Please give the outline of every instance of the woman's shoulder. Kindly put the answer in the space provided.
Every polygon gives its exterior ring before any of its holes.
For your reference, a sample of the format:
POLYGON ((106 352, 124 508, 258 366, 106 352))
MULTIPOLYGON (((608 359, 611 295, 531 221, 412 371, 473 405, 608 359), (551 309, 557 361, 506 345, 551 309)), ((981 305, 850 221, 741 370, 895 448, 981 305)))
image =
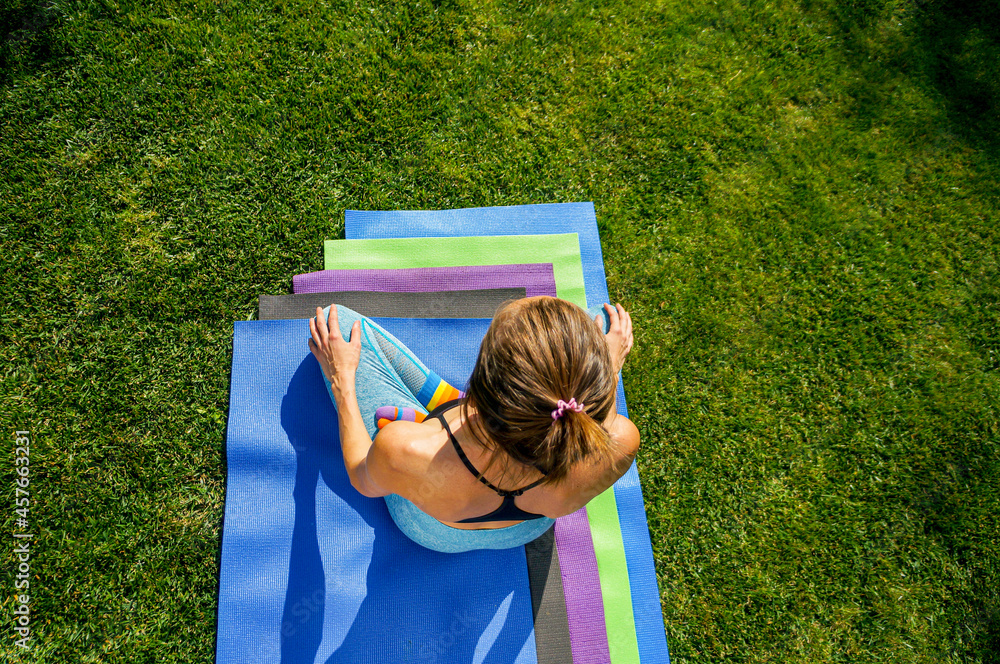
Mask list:
POLYGON ((386 424, 376 435, 373 441, 373 449, 377 448, 380 456, 396 470, 406 470, 421 466, 435 455, 435 445, 436 431, 422 423, 406 421, 396 421, 386 424))
POLYGON ((607 421, 605 426, 615 444, 615 449, 611 458, 599 463, 589 463, 584 461, 576 465, 565 479, 553 487, 553 492, 561 503, 558 516, 574 512, 611 486, 628 471, 638 451, 640 440, 638 429, 628 418, 617 415, 607 421))
POLYGON ((459 519, 467 515, 469 501, 475 498, 462 490, 468 485, 481 486, 448 449, 449 445, 443 428, 426 422, 421 424, 401 421, 388 424, 377 434, 370 451, 369 461, 374 457, 378 475, 376 481, 390 492, 405 498, 427 513, 446 521, 459 519))
POLYGON ((378 431, 369 450, 366 460, 367 471, 375 483, 383 489, 391 493, 402 493, 412 482, 414 478, 427 471, 433 461, 434 454, 431 450, 432 436, 433 432, 429 428, 417 423, 405 421, 395 421, 388 424, 378 431))
POLYGON ((618 452, 622 458, 628 460, 629 466, 637 453, 640 443, 640 435, 638 430, 634 423, 626 417, 617 414, 607 423, 607 430, 618 447, 618 452))

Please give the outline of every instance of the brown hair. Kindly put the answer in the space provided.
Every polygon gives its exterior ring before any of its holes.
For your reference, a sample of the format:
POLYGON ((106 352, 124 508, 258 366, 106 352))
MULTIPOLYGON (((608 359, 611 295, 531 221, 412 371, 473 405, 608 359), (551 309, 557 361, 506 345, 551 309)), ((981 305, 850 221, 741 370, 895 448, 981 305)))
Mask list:
POLYGON ((616 379, 608 346, 602 332, 583 309, 564 300, 546 297, 507 303, 499 310, 484 338, 466 392, 464 414, 478 440, 492 453, 483 474, 495 464, 501 451, 517 462, 533 467, 546 474, 545 483, 556 483, 566 478, 571 466, 588 457, 596 462, 612 457, 613 442, 602 424, 610 416, 615 400, 616 379), (583 412, 567 410, 557 419, 551 417, 560 400, 568 401, 572 398, 585 407, 583 412), (469 419, 469 409, 475 409, 478 417, 469 419))

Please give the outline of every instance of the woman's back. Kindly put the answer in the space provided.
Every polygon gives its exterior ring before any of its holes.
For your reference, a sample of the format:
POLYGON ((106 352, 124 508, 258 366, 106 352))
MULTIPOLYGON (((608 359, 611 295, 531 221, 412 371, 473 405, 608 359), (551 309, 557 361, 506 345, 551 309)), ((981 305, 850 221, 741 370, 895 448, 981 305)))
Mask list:
POLYGON ((450 552, 518 546, 542 534, 557 517, 575 512, 627 471, 640 441, 637 429, 614 411, 617 375, 632 344, 631 321, 624 309, 606 306, 608 330, 576 305, 547 296, 517 300, 501 308, 485 335, 461 408, 452 408, 441 421, 403 422, 377 423, 379 410, 432 408, 445 386, 455 392, 384 329, 348 309, 332 306, 311 322, 311 348, 319 361, 337 412, 344 463, 353 486, 366 497, 384 497, 392 519, 413 540, 436 551, 450 552))
MULTIPOLYGON (((372 478, 379 484, 391 484, 387 489, 411 502, 427 514, 454 528, 469 529, 498 528, 515 524, 521 520, 489 521, 465 524, 460 521, 490 514, 505 500, 494 490, 482 483, 466 466, 442 423, 436 418, 429 418, 422 423, 395 422, 385 427, 376 437, 372 452, 387 462, 376 466, 387 468, 391 472, 372 478)), ((638 449, 639 435, 633 424, 625 418, 614 415, 609 424, 617 452, 611 462, 598 465, 584 462, 576 464, 559 484, 540 484, 513 498, 517 507, 525 512, 556 518, 574 512, 613 484, 629 467, 638 449)), ((458 444, 472 466, 480 470, 488 465, 492 453, 476 439, 474 431, 464 420, 462 409, 453 407, 443 415, 458 444)), ((508 459, 494 466, 484 478, 499 489, 510 491, 531 485, 545 476, 539 471, 508 459)))

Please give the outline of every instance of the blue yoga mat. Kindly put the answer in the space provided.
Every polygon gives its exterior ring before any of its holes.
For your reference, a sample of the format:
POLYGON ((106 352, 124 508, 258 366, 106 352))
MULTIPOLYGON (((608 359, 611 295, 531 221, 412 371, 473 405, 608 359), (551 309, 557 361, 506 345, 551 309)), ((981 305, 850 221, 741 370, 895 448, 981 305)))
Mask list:
MULTIPOLYGON (((508 550, 444 554, 424 549, 404 536, 390 519, 383 499, 363 498, 349 483, 340 452, 335 411, 326 392, 319 367, 307 349, 308 320, 235 322, 227 445, 228 471, 221 561, 217 648, 217 664, 367 663, 434 662, 441 664, 536 663, 531 599, 524 546, 508 550)), ((375 319, 454 385, 465 385, 489 321, 483 319, 375 319)))
MULTIPOLYGON (((345 215, 345 234, 348 239, 399 237, 431 237, 578 233, 588 306, 597 306, 609 300, 595 210, 591 202, 427 211, 347 211, 345 215)), ((637 470, 635 464, 615 485, 615 495, 622 527, 639 652, 641 662, 660 664, 669 660, 654 562, 637 470)), ((620 383, 618 395, 621 405, 626 403, 620 383)))

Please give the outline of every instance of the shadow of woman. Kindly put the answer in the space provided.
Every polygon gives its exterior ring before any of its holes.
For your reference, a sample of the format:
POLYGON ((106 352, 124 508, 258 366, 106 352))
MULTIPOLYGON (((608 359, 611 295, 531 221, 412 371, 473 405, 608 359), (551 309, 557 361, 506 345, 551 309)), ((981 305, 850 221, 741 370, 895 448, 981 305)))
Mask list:
POLYGON ((336 413, 325 390, 318 365, 310 355, 301 363, 290 382, 281 406, 281 424, 295 450, 297 465, 293 493, 295 516, 280 639, 282 664, 312 663, 325 660, 328 664, 368 662, 480 662, 490 664, 519 661, 534 649, 531 601, 526 576, 524 547, 501 551, 475 551, 462 554, 445 554, 422 548, 401 533, 390 518, 383 499, 365 498, 350 485, 340 450, 336 413), (334 576, 328 583, 327 570, 334 576))

